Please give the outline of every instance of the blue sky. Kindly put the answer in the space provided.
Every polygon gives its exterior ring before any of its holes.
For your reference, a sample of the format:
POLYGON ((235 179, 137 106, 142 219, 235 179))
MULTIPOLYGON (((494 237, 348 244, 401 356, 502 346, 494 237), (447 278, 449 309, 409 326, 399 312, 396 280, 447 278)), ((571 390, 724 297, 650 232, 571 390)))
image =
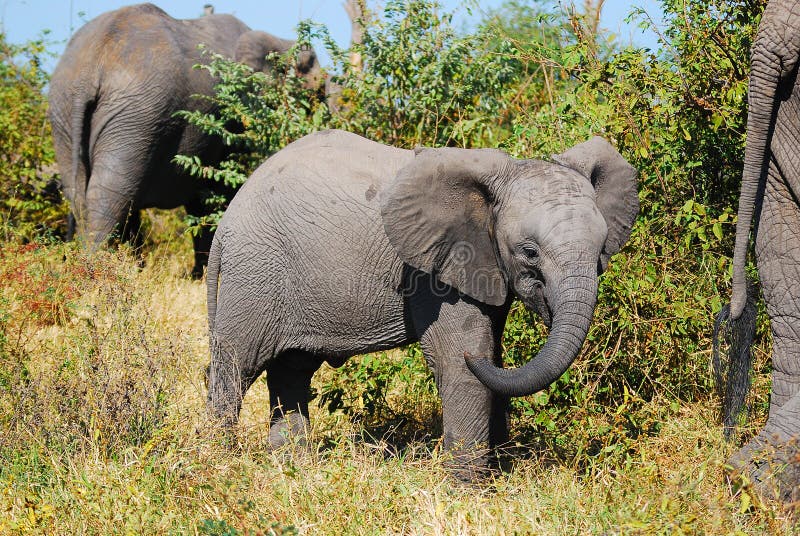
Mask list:
MULTIPOLYGON (((175 18, 194 18, 202 14, 203 4, 212 3, 217 13, 233 13, 252 28, 269 32, 282 37, 292 37, 297 21, 308 18, 327 25, 334 39, 342 46, 347 46, 350 35, 349 21, 342 7, 342 0, 160 0, 155 3, 175 18)), ((85 22, 101 13, 135 2, 120 0, 0 0, 0 21, 10 43, 18 43, 35 38, 45 29, 51 30, 48 39, 54 42, 50 49, 57 54, 62 53, 70 33, 70 25, 75 30, 85 22)), ((631 41, 637 44, 655 48, 655 35, 642 33, 635 25, 626 25, 624 19, 634 5, 645 9, 656 18, 661 14, 657 0, 635 0, 631 2, 612 1, 605 3, 601 25, 618 35, 618 40, 624 43, 631 41)), ((462 5, 462 0, 442 0, 446 10, 458 9, 456 25, 469 24, 470 17, 465 9, 458 7, 462 5)), ((472 4, 481 6, 473 10, 472 20, 479 17, 480 12, 500 5, 503 0, 472 0, 472 4)), ((374 0, 368 0, 369 5, 379 4, 374 0)), ((551 4, 555 6, 560 3, 554 0, 551 4)), ((50 67, 55 65, 55 59, 50 67)))

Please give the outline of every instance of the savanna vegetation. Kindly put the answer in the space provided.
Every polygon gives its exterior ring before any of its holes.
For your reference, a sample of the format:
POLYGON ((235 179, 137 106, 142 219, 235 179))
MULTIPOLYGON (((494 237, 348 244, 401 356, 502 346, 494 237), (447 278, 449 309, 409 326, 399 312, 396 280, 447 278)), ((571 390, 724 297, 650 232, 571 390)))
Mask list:
MULTIPOLYGON (((770 534, 796 531, 792 514, 779 504, 762 501, 747 487, 731 490, 724 478, 724 462, 736 446, 723 440, 710 364, 712 318, 729 292, 731 250, 744 141, 749 47, 766 0, 663 0, 658 51, 635 47, 597 27, 598 1, 567 8, 543 1, 508 0, 464 30, 433 0, 389 0, 363 15, 359 38, 348 51, 337 47, 324 28, 306 21, 298 27, 299 43, 328 48, 340 93, 331 107, 304 90, 289 68, 262 75, 210 54, 208 69, 219 77, 220 116, 185 115, 186 119, 221 137, 237 151, 217 169, 191 158, 178 159, 190 172, 239 185, 264 158, 304 134, 324 128, 343 128, 396 146, 500 147, 516 157, 547 157, 595 134, 606 136, 640 172, 641 213, 629 242, 602 278, 594 324, 577 363, 546 391, 513 401, 509 469, 485 487, 465 487, 448 478, 440 443, 436 390, 417 347, 354 358, 338 371, 325 367, 315 376, 312 445, 271 452, 267 450, 267 384, 259 380, 247 396, 236 438, 217 436, 206 419, 203 370, 208 360, 204 284, 188 279, 191 245, 186 233, 217 220, 185 221, 174 213, 147 211, 143 268, 125 246, 89 255, 74 243, 63 243, 66 209, 54 188, 53 153, 45 115, 47 74, 40 67, 45 48, 42 42, 14 45, 0 40, 0 533, 373 534, 377 533, 518 534, 770 534)), ((749 410, 734 442, 747 441, 766 420, 769 388, 768 321, 761 312, 749 410)), ((519 305, 514 307, 503 339, 506 365, 523 363, 542 343, 547 330, 519 305)), ((631 19, 652 27, 647 14, 632 7, 631 19)), ((208 199, 222 211, 226 199, 208 199)))

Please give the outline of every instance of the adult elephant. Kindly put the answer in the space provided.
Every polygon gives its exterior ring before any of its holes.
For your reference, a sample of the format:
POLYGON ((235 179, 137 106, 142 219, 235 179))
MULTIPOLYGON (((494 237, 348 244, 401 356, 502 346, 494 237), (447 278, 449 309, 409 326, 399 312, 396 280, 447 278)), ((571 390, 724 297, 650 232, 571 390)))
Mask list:
POLYGON ((606 140, 597 137, 553 158, 554 162, 515 160, 498 150, 443 148, 411 151, 385 146, 344 131, 314 133, 293 143, 266 161, 236 195, 221 221, 212 245, 208 274, 208 308, 211 342, 208 399, 211 413, 230 424, 236 421, 245 391, 266 370, 271 409, 270 443, 281 446, 287 434, 303 434, 308 418, 309 388, 312 376, 324 360, 338 366, 348 357, 419 341, 435 377, 443 408, 444 445, 455 452, 461 477, 469 478, 488 467, 492 447, 507 441, 506 398, 529 394, 547 387, 571 365, 584 342, 596 302, 598 275, 626 241, 638 210, 637 173, 606 140), (546 344, 531 362, 515 370, 501 370, 501 338, 508 310, 514 295, 552 327, 546 344))
POLYGON ((800 203, 800 87, 797 78, 800 55, 800 0, 770 1, 764 12, 752 50, 747 135, 733 264, 733 285, 730 309, 725 308, 718 318, 718 324, 730 318, 734 328, 730 367, 731 373, 724 404, 726 431, 730 432, 746 394, 748 361, 755 324, 752 303, 748 299, 745 264, 754 212, 758 215, 756 223, 755 250, 758 270, 773 337, 773 372, 769 415, 765 428, 732 458, 732 465, 748 473, 763 491, 788 499, 797 494, 800 478, 797 442, 800 437, 800 203))
MULTIPOLYGON (((203 201, 211 190, 233 196, 222 187, 189 176, 171 161, 176 154, 196 155, 211 165, 223 159, 225 149, 220 139, 207 135, 173 114, 180 110, 215 111, 211 103, 194 95, 213 95, 214 80, 206 70, 192 68, 203 61, 198 45, 203 44, 216 53, 238 60, 259 71, 268 68, 264 57, 273 52, 285 53, 294 43, 251 29, 232 15, 210 15, 191 20, 176 20, 152 4, 139 4, 103 14, 83 26, 70 41, 53 74, 50 84, 50 113, 56 154, 65 196, 70 201, 79 232, 94 248, 101 244, 125 221, 129 229, 138 230, 138 209, 151 207, 172 208, 183 205, 189 214, 202 217, 209 210, 203 201)), ((299 53, 296 66, 310 87, 318 87, 323 80, 313 49, 299 53)), ((212 232, 204 231, 194 238, 195 260, 193 275, 201 276, 211 241, 212 232)))

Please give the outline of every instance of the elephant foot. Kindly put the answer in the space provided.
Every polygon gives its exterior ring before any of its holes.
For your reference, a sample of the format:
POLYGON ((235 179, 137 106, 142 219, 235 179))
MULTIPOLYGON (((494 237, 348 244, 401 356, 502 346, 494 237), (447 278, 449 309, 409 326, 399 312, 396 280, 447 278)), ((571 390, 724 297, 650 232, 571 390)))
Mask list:
POLYGON ((736 489, 749 485, 761 496, 767 499, 780 501, 792 505, 796 508, 800 506, 800 445, 796 439, 786 443, 775 443, 765 440, 760 434, 741 449, 728 461, 732 469, 727 477, 736 489))
POLYGON ((213 427, 228 435, 232 434, 238 423, 239 414, 241 406, 241 397, 232 396, 229 394, 214 388, 214 383, 210 378, 210 366, 204 370, 204 380, 208 390, 208 394, 206 404, 207 414, 213 427))
POLYGON ((208 415, 213 427, 219 430, 225 434, 232 434, 238 423, 238 411, 216 411, 209 402, 208 407, 208 415))
POLYGON ((450 457, 444 464, 449 473, 458 483, 462 485, 483 487, 486 482, 492 480, 499 471, 495 458, 490 450, 486 448, 475 448, 473 449, 459 449, 450 451, 450 457))
POLYGON ((192 269, 190 274, 190 278, 195 281, 200 280, 203 278, 205 266, 203 265, 195 265, 192 269))
POLYGON ((295 411, 288 414, 272 422, 270 426, 269 435, 269 445, 270 449, 275 450, 291 443, 296 445, 305 446, 310 425, 310 420, 300 413, 295 411))
POLYGON ((483 466, 464 464, 455 464, 447 463, 446 467, 451 478, 455 481, 457 485, 469 488, 485 489, 487 484, 492 482, 500 470, 487 466, 483 466))

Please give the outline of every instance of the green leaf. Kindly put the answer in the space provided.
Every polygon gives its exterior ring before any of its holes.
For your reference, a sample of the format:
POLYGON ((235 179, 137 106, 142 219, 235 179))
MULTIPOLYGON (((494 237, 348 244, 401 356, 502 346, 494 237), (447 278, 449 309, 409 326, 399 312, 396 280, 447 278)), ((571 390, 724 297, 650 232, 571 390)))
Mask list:
POLYGON ((718 240, 722 240, 723 235, 721 226, 719 222, 715 222, 712 227, 712 230, 714 235, 718 240))

